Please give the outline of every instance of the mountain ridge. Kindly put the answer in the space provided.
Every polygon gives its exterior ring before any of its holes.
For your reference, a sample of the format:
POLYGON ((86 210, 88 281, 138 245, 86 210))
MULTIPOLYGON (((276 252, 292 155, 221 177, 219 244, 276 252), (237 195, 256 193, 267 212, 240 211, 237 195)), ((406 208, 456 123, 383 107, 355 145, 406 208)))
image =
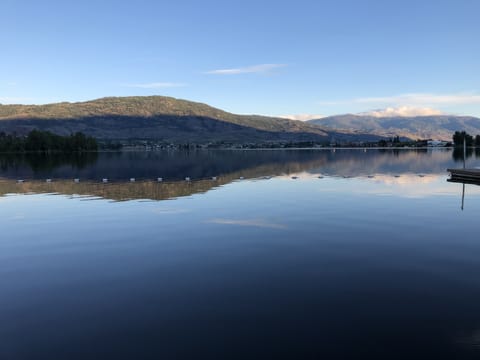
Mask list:
MULTIPOLYGON (((346 141, 359 139, 359 135, 349 132, 326 131, 319 126, 300 121, 256 115, 239 115, 227 112, 202 103, 162 96, 108 97, 82 102, 65 102, 42 105, 0 105, 0 131, 23 134, 34 129, 46 130, 63 135, 73 132, 80 131, 100 139, 151 139, 174 142, 197 142, 220 141, 238 142, 279 141, 310 141, 327 142, 333 137, 346 141)), ((364 134, 363 138, 374 140, 379 137, 364 134)))
POLYGON ((448 141, 452 141, 452 136, 455 131, 465 131, 473 135, 480 134, 480 118, 469 116, 445 115, 407 116, 389 116, 379 117, 370 115, 354 114, 343 114, 307 121, 326 129, 335 129, 339 131, 346 129, 350 131, 358 131, 384 137, 401 136, 399 137, 414 139, 435 139, 448 141))
POLYGON ((41 105, 0 105, 0 132, 23 135, 34 129, 51 131, 60 135, 67 135, 79 131, 99 139, 112 140, 140 139, 179 143, 191 142, 196 143, 219 142, 245 143, 250 142, 288 142, 309 141, 328 143, 333 140, 338 143, 377 141, 381 139, 396 136, 406 139, 428 139, 451 140, 454 131, 465 131, 473 135, 480 134, 480 119, 471 116, 438 115, 416 116, 389 116, 381 117, 363 114, 347 114, 325 117, 308 121, 300 121, 283 118, 257 115, 237 115, 202 103, 162 96, 131 96, 129 97, 108 97, 82 102, 63 102, 41 105))

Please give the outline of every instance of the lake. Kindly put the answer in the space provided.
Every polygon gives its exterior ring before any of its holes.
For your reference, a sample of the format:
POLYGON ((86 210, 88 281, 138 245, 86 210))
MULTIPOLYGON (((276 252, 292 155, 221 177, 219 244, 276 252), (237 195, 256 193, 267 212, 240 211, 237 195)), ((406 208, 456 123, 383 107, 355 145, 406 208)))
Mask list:
MULTIPOLYGON (((471 359, 480 357, 480 239, 479 235, 480 186, 447 182, 447 168, 464 166, 460 155, 447 149, 427 150, 330 149, 326 150, 290 150, 238 151, 234 150, 101 153, 68 156, 0 155, 0 359, 275 359, 279 358, 332 359, 434 359, 471 359)), ((480 154, 469 153, 467 167, 480 167, 480 154)))

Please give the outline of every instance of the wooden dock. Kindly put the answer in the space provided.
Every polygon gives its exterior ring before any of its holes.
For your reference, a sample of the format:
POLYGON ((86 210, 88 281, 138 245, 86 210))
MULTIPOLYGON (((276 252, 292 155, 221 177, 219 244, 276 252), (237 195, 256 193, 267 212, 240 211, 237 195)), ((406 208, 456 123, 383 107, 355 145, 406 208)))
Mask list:
POLYGON ((447 181, 454 182, 459 182, 473 184, 480 185, 480 169, 447 169, 451 176, 449 180, 447 181))

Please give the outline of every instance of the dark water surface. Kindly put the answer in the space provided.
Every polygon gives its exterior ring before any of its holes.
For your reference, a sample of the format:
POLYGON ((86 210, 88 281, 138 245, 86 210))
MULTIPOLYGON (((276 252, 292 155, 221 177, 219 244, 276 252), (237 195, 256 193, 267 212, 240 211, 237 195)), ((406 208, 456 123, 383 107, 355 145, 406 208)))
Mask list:
MULTIPOLYGON (((480 187, 466 184, 462 211, 462 184, 448 183, 446 169, 463 165, 452 151, 319 150, 315 151, 238 151, 113 153, 70 157, 0 156, 0 359, 330 359, 480 359, 480 187)), ((480 158, 472 154, 466 166, 480 166, 480 158)))

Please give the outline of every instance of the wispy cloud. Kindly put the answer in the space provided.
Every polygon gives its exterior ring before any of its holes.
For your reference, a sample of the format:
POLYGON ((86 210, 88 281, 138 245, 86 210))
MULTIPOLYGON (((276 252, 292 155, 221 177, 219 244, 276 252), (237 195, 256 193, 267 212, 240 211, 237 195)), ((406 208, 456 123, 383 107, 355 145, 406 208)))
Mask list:
POLYGON ((219 224, 226 225, 232 225, 252 227, 270 228, 279 229, 283 229, 288 228, 284 225, 270 222, 262 219, 244 219, 246 220, 238 219, 228 219, 216 218, 206 221, 209 223, 219 224))
POLYGON ((474 93, 441 94, 424 93, 409 93, 400 95, 381 97, 365 97, 334 101, 321 101, 320 105, 362 104, 373 104, 393 106, 422 106, 427 107, 432 106, 455 105, 480 104, 480 94, 474 93))
POLYGON ((285 64, 261 64, 245 67, 238 68, 220 69, 213 70, 205 72, 208 74, 221 75, 235 75, 239 74, 258 73, 268 73, 275 69, 276 69, 288 66, 285 64))
POLYGON ((121 86, 127 87, 136 88, 149 89, 168 88, 183 87, 188 85, 184 83, 164 82, 152 82, 150 83, 138 83, 124 84, 121 86))

